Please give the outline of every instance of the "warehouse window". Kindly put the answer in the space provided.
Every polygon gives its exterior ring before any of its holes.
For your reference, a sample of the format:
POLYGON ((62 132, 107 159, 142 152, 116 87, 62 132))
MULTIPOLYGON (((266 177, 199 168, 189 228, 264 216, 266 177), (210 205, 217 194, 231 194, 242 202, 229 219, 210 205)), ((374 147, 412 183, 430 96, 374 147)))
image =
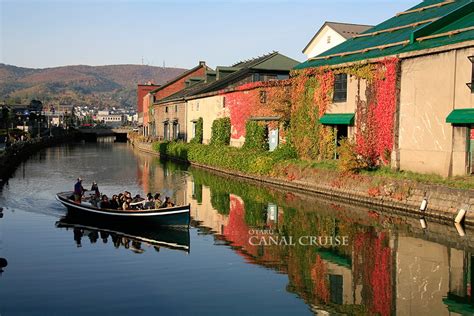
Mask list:
POLYGON ((337 74, 335 77, 334 88, 334 92, 333 101, 336 102, 346 102, 347 98, 347 74, 342 73, 344 74, 337 74))

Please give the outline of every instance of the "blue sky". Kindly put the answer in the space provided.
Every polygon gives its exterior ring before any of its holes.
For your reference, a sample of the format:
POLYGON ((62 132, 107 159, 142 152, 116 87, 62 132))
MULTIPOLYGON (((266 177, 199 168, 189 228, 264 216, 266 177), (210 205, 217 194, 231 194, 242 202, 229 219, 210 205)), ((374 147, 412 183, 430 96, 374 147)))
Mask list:
POLYGON ((377 24, 399 12, 417 4, 421 0, 371 0, 349 1, 335 0, 331 1, 319 0, 203 0, 147 1, 101 0, 97 1, 47 0, 0 0, 0 14, 1 20, 0 41, 1 47, 0 62, 25 67, 40 68, 78 64, 95 65, 118 64, 142 64, 161 66, 165 61, 166 66, 190 68, 196 65, 199 60, 205 60, 211 67, 230 64, 275 50, 300 61, 304 60, 302 50, 324 21, 331 21, 366 24, 377 24))

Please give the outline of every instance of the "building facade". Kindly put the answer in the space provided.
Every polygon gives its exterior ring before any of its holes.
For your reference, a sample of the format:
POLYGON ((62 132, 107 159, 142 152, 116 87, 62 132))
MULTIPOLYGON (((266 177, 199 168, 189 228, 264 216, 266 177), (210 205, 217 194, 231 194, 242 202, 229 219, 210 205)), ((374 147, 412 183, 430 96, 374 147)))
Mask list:
POLYGON ((143 112, 144 104, 143 106, 144 101, 144 97, 151 91, 156 89, 160 87, 160 85, 156 85, 151 82, 148 82, 144 84, 138 84, 137 87, 137 102, 138 126, 143 127, 143 120, 144 110, 143 112))
MULTIPOLYGON (((185 139, 189 142, 195 135, 196 124, 199 118, 203 118, 203 143, 209 143, 212 135, 212 125, 215 119, 230 116, 232 127, 231 145, 239 147, 244 144, 245 124, 247 120, 252 118, 261 119, 263 123, 268 119, 278 123, 279 119, 275 114, 265 115, 272 111, 265 111, 266 107, 261 101, 261 93, 266 93, 263 88, 265 85, 269 89, 280 82, 289 78, 289 72, 298 62, 277 52, 272 53, 235 64, 229 67, 217 66, 215 79, 209 80, 207 76, 205 81, 189 88, 189 93, 181 97, 186 103, 185 129, 186 133, 185 139)), ((278 134, 276 140, 278 145, 278 134)))
POLYGON ((332 127, 337 135, 352 138, 356 144, 357 152, 381 163, 390 164, 395 169, 452 176, 471 174, 473 165, 472 126, 474 122, 472 81, 473 77, 474 45, 474 2, 462 1, 425 1, 405 11, 398 13, 392 18, 297 66, 297 70, 328 74, 333 83, 332 90, 332 99, 321 114, 320 123, 332 127))
POLYGON ((186 88, 186 82, 193 78, 205 76, 206 71, 211 70, 204 61, 200 61, 198 65, 156 89, 152 90, 146 94, 143 98, 143 135, 148 136, 157 136, 156 134, 159 129, 157 122, 154 119, 155 114, 154 113, 153 104, 178 92, 186 88))

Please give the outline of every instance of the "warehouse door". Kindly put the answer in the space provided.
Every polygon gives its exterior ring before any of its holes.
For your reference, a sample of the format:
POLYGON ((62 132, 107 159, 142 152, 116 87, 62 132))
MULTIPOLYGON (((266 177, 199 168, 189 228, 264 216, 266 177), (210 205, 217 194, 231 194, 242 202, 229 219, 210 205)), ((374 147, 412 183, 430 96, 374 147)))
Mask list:
POLYGON ((270 130, 268 139, 269 143, 269 151, 273 151, 278 147, 279 139, 279 132, 278 128, 276 129, 274 129, 270 130))

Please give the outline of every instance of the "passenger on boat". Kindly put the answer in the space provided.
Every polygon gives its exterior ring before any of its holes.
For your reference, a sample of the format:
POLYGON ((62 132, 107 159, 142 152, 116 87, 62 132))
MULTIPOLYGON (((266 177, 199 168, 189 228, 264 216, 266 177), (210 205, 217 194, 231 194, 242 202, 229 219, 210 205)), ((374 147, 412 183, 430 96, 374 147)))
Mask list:
POLYGON ((114 194, 112 197, 112 199, 110 201, 110 208, 113 209, 119 209, 120 205, 118 195, 114 194))
POLYGON ((132 199, 132 203, 135 203, 140 202, 145 200, 139 195, 141 194, 136 194, 136 196, 132 199))
POLYGON ((96 182, 94 181, 93 180, 92 185, 90 190, 95 192, 96 197, 100 197, 100 194, 98 186, 96 182))
POLYGON ((100 204, 99 202, 99 207, 102 209, 110 209, 111 207, 109 200, 107 196, 108 195, 102 195, 102 198, 100 204))
POLYGON ((153 209, 155 208, 155 204, 154 200, 152 196, 150 196, 149 198, 148 196, 148 200, 144 205, 144 209, 153 209))
POLYGON ((99 202, 99 198, 95 195, 91 196, 90 200, 90 204, 95 207, 100 207, 98 206, 100 201, 99 202))
POLYGON ((74 186, 74 201, 80 203, 81 201, 82 195, 84 191, 84 189, 82 186, 82 180, 80 177, 76 179, 78 180, 74 186))
POLYGON ((126 199, 124 203, 122 205, 122 210, 130 210, 132 209, 130 205, 131 201, 131 199, 126 199))
POLYGON ((175 204, 171 202, 170 197, 166 197, 164 202, 162 203, 161 208, 166 208, 175 206, 173 205, 175 204))
POLYGON ((155 209, 156 207, 156 209, 161 207, 162 203, 161 199, 160 198, 160 193, 156 193, 154 197, 155 209))

